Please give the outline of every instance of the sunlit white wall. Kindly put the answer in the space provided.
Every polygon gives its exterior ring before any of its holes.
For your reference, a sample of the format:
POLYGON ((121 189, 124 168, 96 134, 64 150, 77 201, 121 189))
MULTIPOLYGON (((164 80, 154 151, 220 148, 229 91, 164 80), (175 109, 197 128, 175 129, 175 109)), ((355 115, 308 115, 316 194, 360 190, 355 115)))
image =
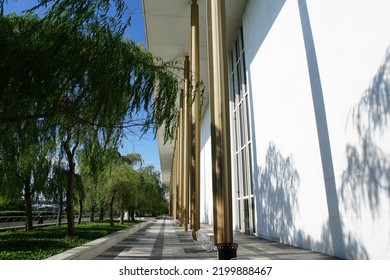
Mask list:
POLYGON ((212 190, 212 178, 211 155, 211 142, 210 121, 211 123, 209 105, 207 105, 207 108, 202 118, 201 129, 201 181, 200 188, 201 186, 200 197, 200 219, 201 223, 212 224, 213 222, 213 213, 212 190))
POLYGON ((351 259, 390 259, 390 137, 388 120, 390 116, 390 16, 390 2, 385 0, 366 1, 362 0, 326 1, 308 0, 306 4, 312 33, 308 34, 307 22, 302 29, 302 7, 307 1, 289 0, 249 0, 243 15, 243 24, 247 70, 253 109, 255 152, 255 173, 257 213, 257 235, 306 248, 351 259), (314 110, 313 100, 317 103, 318 91, 313 95, 313 87, 322 90, 326 116, 326 120, 314 110), (319 76, 309 75, 308 60, 312 67, 313 59, 318 62, 319 76), (313 37, 315 49, 308 49, 304 42, 304 35, 313 37), (336 197, 328 198, 324 186, 334 186, 336 197), (330 143, 330 152, 321 155, 320 148, 328 139, 330 143), (319 137, 324 130, 326 122, 329 138, 319 137), (331 230, 338 227, 342 230, 340 235, 331 230), (334 178, 324 176, 334 173, 334 178), (335 216, 335 208, 339 214, 335 216))

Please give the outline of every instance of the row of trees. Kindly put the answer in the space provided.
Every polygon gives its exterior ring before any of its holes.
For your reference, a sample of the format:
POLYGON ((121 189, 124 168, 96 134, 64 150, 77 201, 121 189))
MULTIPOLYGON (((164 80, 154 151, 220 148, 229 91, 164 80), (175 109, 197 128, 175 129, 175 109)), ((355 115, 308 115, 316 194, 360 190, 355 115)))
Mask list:
MULTIPOLYGON (((124 223, 125 212, 128 212, 128 219, 134 221, 136 213, 141 216, 145 214, 155 216, 169 212, 167 197, 168 187, 161 184, 159 172, 155 170, 153 166, 142 166, 143 161, 140 154, 130 154, 123 156, 116 152, 112 158, 97 172, 93 172, 89 162, 80 164, 80 172, 75 174, 75 180, 74 184, 75 194, 74 202, 78 204, 75 208, 78 212, 78 221, 79 225, 85 209, 87 209, 92 222, 99 210, 99 221, 105 217, 105 211, 109 212, 110 224, 114 226, 114 212, 120 213, 120 222, 124 223)), ((65 199, 69 171, 64 163, 54 162, 45 170, 41 170, 39 176, 40 180, 30 188, 31 195, 23 202, 26 206, 34 201, 39 202, 42 198, 58 206, 58 218, 57 225, 61 225, 64 207, 67 203, 65 199)), ((20 208, 20 202, 28 196, 23 195, 26 186, 14 179, 12 187, 3 187, 0 196, 0 209, 5 205, 10 205, 13 210, 20 208)), ((14 173, 8 170, 3 174, 10 178, 17 179, 14 173)), ((3 183, 7 183, 4 179, 3 183)))
MULTIPOLYGON (((76 174, 75 181, 75 201, 78 205, 74 208, 78 208, 79 218, 78 223, 81 223, 81 218, 85 208, 90 214, 90 220, 94 222, 97 212, 101 221, 104 217, 105 211, 108 211, 111 225, 114 225, 114 212, 120 212, 120 223, 124 222, 125 211, 129 214, 129 220, 135 220, 135 214, 142 215, 148 214, 153 216, 168 212, 167 199, 167 187, 161 184, 159 172, 155 171, 153 166, 142 166, 142 157, 138 154, 131 154, 124 156, 116 153, 110 159, 108 163, 100 167, 98 172, 94 172, 88 162, 80 165, 80 174, 76 174)), ((67 177, 68 170, 60 165, 54 165, 51 174, 47 180, 47 184, 42 192, 43 196, 55 202, 59 207, 58 217, 62 216, 61 212, 64 204, 64 199, 66 191, 67 177)), ((57 224, 61 224, 60 218, 57 224)))
POLYGON ((21 15, 3 15, 3 6, 5 2, 1 0, 0 32, 0 184, 2 196, 17 197, 22 191, 28 222, 26 228, 32 230, 32 196, 40 192, 50 192, 67 201, 68 235, 74 236, 74 204, 78 183, 77 168, 89 178, 92 191, 99 191, 98 185, 105 179, 107 185, 117 185, 116 193, 121 192, 128 184, 115 183, 116 175, 102 176, 104 172, 116 172, 124 174, 125 170, 131 173, 126 165, 118 165, 117 152, 126 131, 146 133, 151 130, 155 132, 158 127, 164 127, 166 141, 173 137, 177 112, 175 105, 179 82, 174 72, 176 66, 171 62, 164 62, 130 40, 124 40, 123 33, 130 21, 124 0, 40 0, 38 6, 21 15), (43 8, 45 13, 41 17, 35 16, 34 11, 43 8), (53 183, 48 187, 48 178, 53 183), (67 184, 58 184, 65 179, 67 184))
POLYGON ((103 186, 97 191, 103 199, 101 202, 109 206, 109 214, 111 225, 113 225, 113 220, 114 204, 116 203, 120 213, 120 220, 123 224, 125 211, 129 213, 129 219, 134 220, 136 212, 140 214, 148 214, 153 216, 164 213, 168 213, 167 196, 168 188, 160 184, 159 173, 154 170, 153 166, 142 167, 136 170, 132 166, 139 161, 136 155, 131 155, 115 161, 112 169, 104 171, 103 176, 105 180, 103 186))

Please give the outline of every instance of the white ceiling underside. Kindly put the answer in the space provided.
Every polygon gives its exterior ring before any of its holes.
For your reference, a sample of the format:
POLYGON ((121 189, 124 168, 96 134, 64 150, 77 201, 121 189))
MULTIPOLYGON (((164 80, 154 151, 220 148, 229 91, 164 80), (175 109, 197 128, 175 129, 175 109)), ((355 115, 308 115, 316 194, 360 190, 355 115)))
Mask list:
MULTIPOLYGON (((143 0, 143 6, 147 44, 148 49, 156 56, 161 58, 166 61, 174 60, 179 62, 180 65, 184 65, 184 57, 189 54, 191 0, 143 0)), ((200 36, 200 76, 205 86, 205 106, 208 101, 208 80, 207 51, 206 0, 198 0, 199 8, 200 36)), ((241 26, 241 17, 247 0, 226 0, 227 31, 228 37, 228 45, 230 46, 236 37, 241 26)), ((172 165, 173 143, 163 143, 162 128, 157 133, 162 176, 163 183, 169 185, 172 165)))

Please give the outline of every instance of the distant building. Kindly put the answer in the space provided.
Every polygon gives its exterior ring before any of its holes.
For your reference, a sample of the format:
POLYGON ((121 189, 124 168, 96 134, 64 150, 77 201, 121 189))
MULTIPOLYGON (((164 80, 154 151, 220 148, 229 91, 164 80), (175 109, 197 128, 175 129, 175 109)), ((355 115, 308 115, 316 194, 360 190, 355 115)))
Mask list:
MULTIPOLYGON (((365 1, 361 0, 326 1, 310 0, 226 0, 226 41, 229 80, 230 122, 233 228, 239 231, 288 244, 348 259, 390 259, 390 15, 390 1, 384 0, 365 1)), ((190 54, 190 27, 191 1, 177 0, 143 0, 148 48, 156 55, 166 60, 177 59, 184 61, 185 56, 190 54)), ((222 0, 199 0, 200 48, 200 76, 205 85, 205 98, 201 113, 200 192, 200 222, 213 224, 212 176, 209 86, 209 61, 207 7, 207 1, 220 2, 222 0)), ((174 142, 165 145, 160 141, 160 153, 163 182, 175 189, 172 182, 174 142)), ((172 205, 177 197, 171 196, 172 205)))

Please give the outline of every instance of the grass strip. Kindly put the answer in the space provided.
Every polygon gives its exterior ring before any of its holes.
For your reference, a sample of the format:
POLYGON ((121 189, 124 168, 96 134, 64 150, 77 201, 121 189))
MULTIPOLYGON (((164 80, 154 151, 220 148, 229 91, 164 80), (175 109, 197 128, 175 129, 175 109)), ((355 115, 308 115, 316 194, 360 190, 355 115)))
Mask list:
POLYGON ((67 224, 60 226, 62 227, 54 226, 37 227, 32 231, 19 230, 0 232, 0 260, 41 260, 81 245, 91 241, 105 236, 112 233, 131 226, 136 223, 126 222, 122 225, 116 222, 114 227, 110 227, 109 222, 86 222, 75 225, 76 235, 75 237, 67 236, 67 224))

